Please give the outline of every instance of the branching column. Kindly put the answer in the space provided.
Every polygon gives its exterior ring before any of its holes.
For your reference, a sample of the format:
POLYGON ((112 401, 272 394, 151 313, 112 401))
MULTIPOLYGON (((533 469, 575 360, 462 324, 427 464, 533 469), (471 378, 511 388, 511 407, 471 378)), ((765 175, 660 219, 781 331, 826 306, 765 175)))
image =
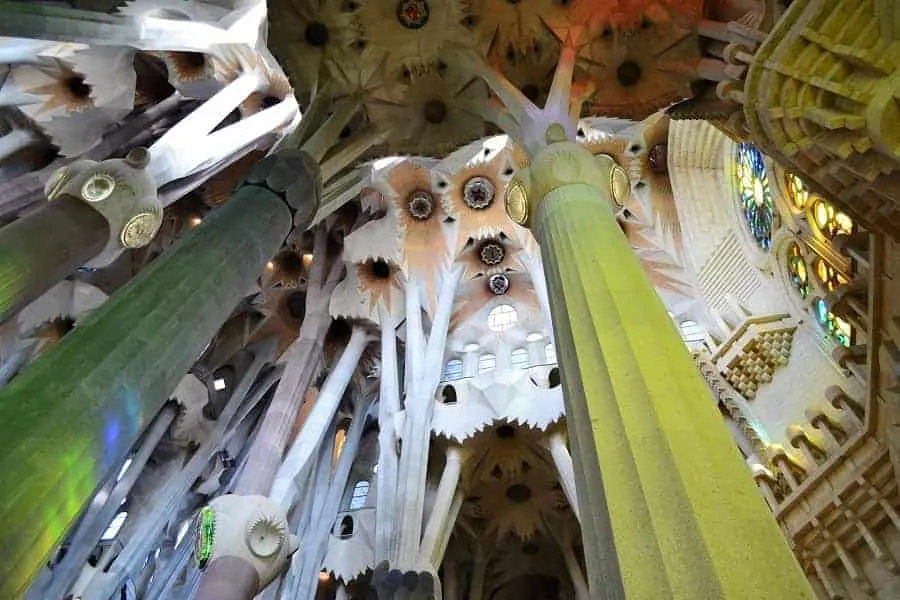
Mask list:
POLYGON ((591 598, 783 598, 788 589, 792 598, 813 598, 812 592, 748 474, 671 319, 613 217, 613 195, 628 191, 610 158, 595 158, 585 149, 568 141, 561 127, 549 127, 546 148, 534 154, 530 172, 511 187, 506 200, 509 213, 520 222, 531 224, 542 249, 573 450, 591 598))
POLYGON ((18 597, 90 497, 93 489, 111 467, 119 462, 193 362, 287 235, 292 219, 285 201, 264 188, 252 186, 241 188, 229 202, 136 277, 0 393, 0 488, 5 490, 0 501, 0 597, 18 597))

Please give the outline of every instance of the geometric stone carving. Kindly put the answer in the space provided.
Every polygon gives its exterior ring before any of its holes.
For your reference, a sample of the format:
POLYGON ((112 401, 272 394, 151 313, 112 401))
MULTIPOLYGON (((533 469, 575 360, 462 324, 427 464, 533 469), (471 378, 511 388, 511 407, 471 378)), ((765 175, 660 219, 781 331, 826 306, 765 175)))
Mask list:
POLYGON ((793 339, 798 323, 786 315, 773 315, 764 317, 753 317, 745 321, 718 350, 713 358, 722 375, 743 397, 749 400, 755 398, 758 388, 762 385, 771 381, 776 371, 788 363, 793 339))

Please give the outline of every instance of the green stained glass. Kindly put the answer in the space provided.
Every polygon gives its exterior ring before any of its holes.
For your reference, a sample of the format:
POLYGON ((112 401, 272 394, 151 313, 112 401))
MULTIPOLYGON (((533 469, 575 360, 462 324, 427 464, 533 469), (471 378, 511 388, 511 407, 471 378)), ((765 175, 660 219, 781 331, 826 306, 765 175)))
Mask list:
POLYGON ((836 342, 845 347, 849 347, 852 343, 853 335, 853 331, 852 326, 848 322, 832 313, 823 299, 820 298, 815 300, 815 312, 817 320, 820 326, 832 336, 836 342))
POLYGON ((808 269, 799 244, 795 242, 791 244, 788 253, 788 268, 792 285, 804 300, 808 297, 810 289, 808 269))

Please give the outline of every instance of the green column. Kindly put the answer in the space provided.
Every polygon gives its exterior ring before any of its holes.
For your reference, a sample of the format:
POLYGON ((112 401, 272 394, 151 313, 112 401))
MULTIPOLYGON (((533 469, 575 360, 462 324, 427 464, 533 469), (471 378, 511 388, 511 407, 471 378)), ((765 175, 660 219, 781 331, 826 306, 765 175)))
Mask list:
POLYGON ((612 204, 617 166, 609 159, 599 160, 575 144, 558 141, 536 156, 523 184, 513 186, 506 200, 511 216, 531 225, 542 249, 573 450, 584 541, 592 598, 715 600, 740 599, 814 598, 811 590, 732 441, 675 326, 615 220, 612 204))
POLYGON ((153 263, 0 393, 0 528, 0 598, 18 598, 85 505, 99 481, 126 453, 242 296, 246 294, 268 258, 275 253, 290 229, 291 215, 283 199, 263 187, 247 186, 236 192, 232 199, 153 263))
POLYGON ((88 204, 74 197, 63 197, 53 202, 49 202, 37 212, 15 221, 0 230, 0 322, 4 321, 70 274, 78 267, 89 261, 103 250, 109 238, 109 227, 105 218, 88 204))

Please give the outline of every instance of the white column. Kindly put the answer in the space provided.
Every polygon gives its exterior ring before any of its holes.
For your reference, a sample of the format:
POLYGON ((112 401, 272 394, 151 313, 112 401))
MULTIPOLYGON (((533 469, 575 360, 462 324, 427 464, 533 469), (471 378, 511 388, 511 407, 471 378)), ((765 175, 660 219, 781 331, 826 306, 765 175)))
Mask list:
POLYGON ((552 432, 547 440, 547 444, 553 461, 558 473, 559 479, 568 502, 578 520, 581 520, 576 491, 574 473, 572 459, 566 444, 563 434, 558 431, 552 432))
POLYGON ((463 364, 462 376, 466 378, 476 376, 478 372, 479 353, 480 347, 477 343, 471 343, 465 346, 462 360, 463 364))
POLYGON ((447 449, 444 469, 439 484, 432 510, 427 523, 420 548, 419 558, 420 564, 431 564, 436 570, 440 565, 440 557, 436 556, 442 537, 442 533, 455 524, 448 521, 461 473, 461 468, 463 460, 462 451, 458 446, 451 446, 447 449))
POLYGON ((422 328, 418 281, 414 278, 408 281, 406 289, 408 362, 406 374, 410 379, 407 387, 406 416, 398 476, 398 497, 397 526, 400 533, 398 557, 398 568, 413 568, 417 560, 421 538, 431 419, 433 408, 433 397, 442 374, 442 362, 456 287, 462 275, 462 267, 455 267, 444 275, 429 337, 426 344, 422 328))
POLYGON ((270 498, 280 503, 286 510, 290 508, 296 496, 295 479, 301 478, 305 470, 311 466, 311 459, 333 419, 342 398, 368 342, 367 334, 361 326, 354 326, 349 343, 323 385, 312 409, 304 422, 301 430, 288 452, 273 482, 270 498))
POLYGON ((338 581, 337 589, 336 591, 335 600, 349 600, 349 595, 346 587, 342 581, 338 581))
POLYGON ((533 334, 529 334, 527 341, 527 349, 529 360, 529 364, 532 366, 546 364, 546 345, 548 342, 547 338, 540 334, 535 333, 533 334))
POLYGON ((389 312, 383 307, 380 311, 381 329, 381 369, 379 409, 379 428, 378 441, 379 445, 378 468, 376 483, 376 513, 378 517, 376 524, 375 559, 376 566, 382 561, 394 559, 398 535, 395 524, 398 459, 396 451, 396 441, 394 417, 400 407, 395 324, 389 312))

